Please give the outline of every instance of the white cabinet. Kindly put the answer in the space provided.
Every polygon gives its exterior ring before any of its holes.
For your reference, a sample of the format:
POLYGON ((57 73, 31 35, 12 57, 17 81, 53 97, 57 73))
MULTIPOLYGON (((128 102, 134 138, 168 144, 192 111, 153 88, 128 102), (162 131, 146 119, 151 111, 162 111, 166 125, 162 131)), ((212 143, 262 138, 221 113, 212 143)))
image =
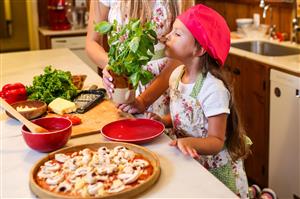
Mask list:
POLYGON ((86 53, 85 50, 85 44, 86 36, 71 36, 67 37, 57 37, 51 38, 51 48, 55 49, 56 48, 68 48, 73 52, 83 61, 88 65, 96 72, 97 72, 97 65, 93 63, 86 53))
POLYGON ((277 193, 278 198, 291 199, 295 196, 300 197, 300 78, 292 75, 275 70, 271 70, 270 80, 271 78, 270 97, 270 123, 269 156, 269 187, 273 189, 277 193))

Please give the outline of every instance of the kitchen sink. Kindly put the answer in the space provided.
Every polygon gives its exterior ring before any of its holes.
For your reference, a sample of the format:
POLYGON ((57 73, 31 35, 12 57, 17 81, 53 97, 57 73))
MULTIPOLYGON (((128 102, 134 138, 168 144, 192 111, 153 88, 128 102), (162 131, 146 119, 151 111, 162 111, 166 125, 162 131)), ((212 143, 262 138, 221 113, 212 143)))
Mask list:
POLYGON ((262 41, 246 41, 248 42, 244 42, 232 43, 231 46, 239 49, 248 51, 254 53, 266 56, 283 56, 300 54, 300 49, 289 47, 284 46, 271 43, 262 41))

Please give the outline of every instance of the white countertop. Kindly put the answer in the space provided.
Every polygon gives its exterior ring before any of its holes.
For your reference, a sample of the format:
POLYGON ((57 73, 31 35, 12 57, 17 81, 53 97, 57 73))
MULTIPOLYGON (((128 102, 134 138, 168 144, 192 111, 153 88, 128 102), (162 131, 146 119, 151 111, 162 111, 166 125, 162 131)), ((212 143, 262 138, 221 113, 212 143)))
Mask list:
MULTIPOLYGON (((280 56, 265 56, 257 54, 243 50, 233 47, 230 48, 230 53, 233 54, 250 59, 255 60, 259 62, 267 64, 273 67, 274 68, 281 69, 295 73, 299 74, 300 76, 300 54, 296 55, 280 56)), ((241 39, 232 39, 231 42, 233 43, 249 41, 257 40, 262 41, 268 42, 276 44, 290 47, 295 48, 299 48, 300 50, 300 45, 298 44, 292 44, 292 43, 288 41, 284 42, 280 42, 272 40, 270 40, 266 38, 257 39, 253 38, 243 38, 241 39)))
POLYGON ((87 28, 74 29, 64 30, 51 30, 47 27, 39 27, 39 31, 42 35, 47 36, 55 36, 70 35, 83 34, 87 33, 87 28))
MULTIPOLYGON (((209 172, 197 162, 191 158, 185 156, 175 148, 168 146, 169 139, 165 134, 150 143, 142 145, 153 151, 158 155, 161 165, 161 175, 157 183, 147 191, 141 194, 139 197, 148 198, 238 198, 232 192, 209 172)), ((32 167, 37 161, 46 155, 45 153, 39 153, 28 148, 23 139, 20 131, 21 125, 18 121, 6 118, 1 108, 2 116, 0 123, 1 131, 1 164, 0 170, 1 182, 0 197, 6 198, 11 197, 18 198, 23 197, 30 198, 34 197, 29 188, 29 174, 32 167)), ((1 66, 1 85, 11 82, 11 83, 19 81, 26 84, 30 84, 34 75, 42 73, 44 66, 51 64, 56 67, 65 70, 69 70, 74 74, 87 74, 86 84, 91 84, 93 83, 100 84, 102 79, 68 49, 57 49, 55 50, 49 50, 25 52, 16 53, 0 54, 1 66)), ((100 134, 71 139, 66 145, 70 146, 78 144, 90 143, 105 140, 100 134)))

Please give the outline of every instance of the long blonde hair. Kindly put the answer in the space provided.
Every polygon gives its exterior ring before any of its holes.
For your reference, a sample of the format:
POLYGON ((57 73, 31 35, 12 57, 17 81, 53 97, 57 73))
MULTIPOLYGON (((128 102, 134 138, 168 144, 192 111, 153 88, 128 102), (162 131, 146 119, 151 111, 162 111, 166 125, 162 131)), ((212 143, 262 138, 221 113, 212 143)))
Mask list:
MULTIPOLYGON (((124 22, 126 18, 129 18, 140 19, 142 23, 146 22, 151 20, 152 16, 152 8, 151 1, 149 0, 122 0, 121 3, 121 11, 122 19, 124 22)), ((178 5, 176 0, 160 0, 164 5, 167 9, 168 13, 171 13, 171 21, 174 22, 178 14, 178 5)))

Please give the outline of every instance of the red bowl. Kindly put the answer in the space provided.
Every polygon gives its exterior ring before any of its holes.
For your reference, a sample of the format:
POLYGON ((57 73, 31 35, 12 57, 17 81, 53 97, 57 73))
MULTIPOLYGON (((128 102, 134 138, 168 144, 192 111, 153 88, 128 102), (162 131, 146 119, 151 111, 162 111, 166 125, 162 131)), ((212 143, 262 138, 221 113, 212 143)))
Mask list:
POLYGON ((108 139, 111 140, 115 141, 128 142, 137 144, 141 144, 146 143, 151 141, 162 134, 165 128, 163 124, 162 123, 155 120, 147 119, 122 119, 124 120, 120 120, 112 122, 104 126, 101 131, 103 136, 108 139))
POLYGON ((56 150, 62 147, 66 144, 70 137, 72 132, 72 123, 69 119, 63 118, 53 117, 50 117, 46 118, 42 118, 34 120, 32 120, 32 122, 39 125, 44 128, 49 130, 49 132, 43 133, 34 133, 36 134, 31 133, 25 125, 22 126, 22 134, 25 141, 28 146, 33 149, 42 152, 48 152, 56 150))

